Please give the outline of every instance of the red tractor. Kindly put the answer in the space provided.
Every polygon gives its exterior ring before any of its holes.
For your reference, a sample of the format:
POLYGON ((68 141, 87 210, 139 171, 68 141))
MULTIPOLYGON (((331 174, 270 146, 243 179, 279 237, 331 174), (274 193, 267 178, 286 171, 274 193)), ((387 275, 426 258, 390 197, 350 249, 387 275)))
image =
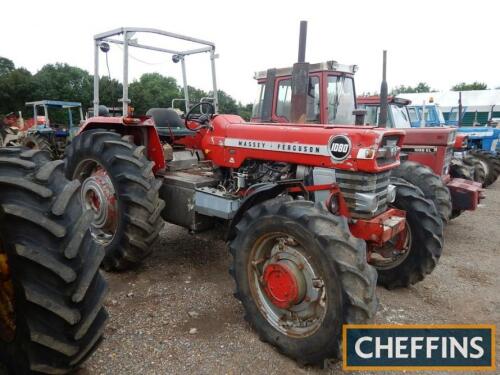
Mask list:
MULTIPOLYGON (((321 363, 325 359, 339 356, 342 323, 367 322, 378 308, 375 290, 377 281, 389 288, 410 285, 421 280, 434 269, 442 250, 442 224, 433 204, 424 198, 418 188, 403 181, 390 182, 391 171, 399 165, 399 152, 405 134, 401 130, 338 124, 344 106, 338 101, 314 125, 290 121, 246 123, 240 116, 217 114, 218 101, 215 74, 215 47, 213 43, 155 29, 121 28, 95 36, 94 113, 99 113, 99 49, 109 51, 109 43, 122 44, 124 53, 123 113, 128 115, 128 48, 135 47, 170 53, 183 69, 187 113, 183 119, 172 109, 154 109, 151 117, 94 117, 87 120, 67 150, 66 173, 82 182, 82 198, 95 213, 92 230, 95 239, 105 247, 104 266, 109 269, 122 270, 139 264, 151 251, 152 245, 165 221, 182 226, 194 233, 222 227, 226 227, 226 239, 233 258, 230 272, 236 283, 236 296, 243 304, 246 318, 262 339, 279 348, 281 352, 303 363, 321 363), (184 59, 194 53, 209 53, 213 83, 213 99, 209 102, 189 103, 184 59), (144 33, 196 42, 201 47, 182 51, 147 45, 136 38, 144 33), (155 122, 169 129, 160 140, 155 122)), ((297 120, 306 116, 305 105, 311 91, 307 86, 309 69, 319 84, 313 88, 334 89, 344 85, 351 88, 350 102, 355 102, 353 74, 327 64, 331 68, 320 72, 302 61, 294 66, 291 100, 297 120)))
MULTIPOLYGON (((456 129, 452 127, 435 127, 411 128, 408 113, 406 106, 411 101, 393 96, 387 96, 387 127, 403 129, 406 133, 402 150, 406 156, 407 160, 394 170, 394 176, 400 177, 420 187, 426 197, 433 200, 442 218, 446 222, 466 210, 475 210, 482 196, 482 190, 481 183, 472 181, 469 169, 462 163, 452 161, 454 150, 462 145, 463 139, 456 141, 456 129)), ((380 96, 357 97, 358 107, 367 110, 366 124, 377 124, 380 115, 381 101, 380 96)))

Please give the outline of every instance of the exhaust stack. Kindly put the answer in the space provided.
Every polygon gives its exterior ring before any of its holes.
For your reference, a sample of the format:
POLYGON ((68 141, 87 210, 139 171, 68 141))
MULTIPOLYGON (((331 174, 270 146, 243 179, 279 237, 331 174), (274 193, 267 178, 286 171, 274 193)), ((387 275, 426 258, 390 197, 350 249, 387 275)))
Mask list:
POLYGON ((308 75, 309 71, 309 63, 305 62, 306 43, 307 35, 307 21, 301 21, 300 24, 299 45, 298 56, 298 62, 293 65, 291 85, 292 90, 291 105, 291 116, 290 121, 293 123, 302 123, 306 122, 307 100, 307 96, 309 85, 309 79, 308 75))
POLYGON ((387 51, 383 49, 383 74, 380 93, 380 109, 378 126, 383 128, 387 128, 387 123, 388 101, 388 88, 386 78, 387 51))

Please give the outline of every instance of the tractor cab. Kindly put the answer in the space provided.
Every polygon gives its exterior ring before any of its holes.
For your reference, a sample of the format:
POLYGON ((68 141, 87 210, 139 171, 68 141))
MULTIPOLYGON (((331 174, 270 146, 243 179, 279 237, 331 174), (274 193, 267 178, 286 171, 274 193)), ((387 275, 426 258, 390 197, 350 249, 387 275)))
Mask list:
MULTIPOLYGON (((328 61, 309 65, 309 77, 306 90, 306 112, 300 122, 305 123, 355 125, 356 96, 355 92, 354 75, 357 70, 357 65, 342 65, 335 61, 328 61)), ((291 117, 292 99, 292 81, 293 67, 257 72, 254 77, 258 83, 258 95, 253 107, 251 122, 293 122, 291 117), (269 79, 275 83, 271 84, 272 90, 267 88, 269 79)))
POLYGON ((415 104, 408 105, 408 109, 410 118, 411 126, 414 127, 435 127, 444 126, 446 122, 440 107, 438 104, 433 102, 432 98, 430 98, 429 103, 415 104))
POLYGON ((71 134, 76 132, 77 128, 84 119, 81 102, 73 102, 49 100, 40 100, 42 101, 27 102, 25 106, 32 107, 33 112, 33 117, 31 123, 30 131, 34 131, 47 134, 49 133, 53 133, 55 137, 67 137, 71 134))
MULTIPOLYGON (((411 122, 407 107, 412 102, 409 100, 393 96, 388 96, 387 127, 392 128, 406 129, 411 128, 411 122)), ((379 123, 380 109, 380 96, 366 96, 362 97, 358 97, 357 100, 358 108, 366 110, 365 120, 365 124, 370 125, 376 125, 379 123)))

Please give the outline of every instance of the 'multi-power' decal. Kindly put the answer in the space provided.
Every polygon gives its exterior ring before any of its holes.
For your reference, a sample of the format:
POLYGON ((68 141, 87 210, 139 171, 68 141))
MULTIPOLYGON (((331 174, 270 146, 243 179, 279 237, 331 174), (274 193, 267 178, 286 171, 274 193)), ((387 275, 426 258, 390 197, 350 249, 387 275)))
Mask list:
POLYGON ((263 150, 269 151, 286 152, 328 156, 331 157, 329 150, 327 145, 317 145, 297 143, 272 142, 270 141, 255 140, 231 138, 226 138, 224 141, 224 145, 228 147, 232 147, 263 150))

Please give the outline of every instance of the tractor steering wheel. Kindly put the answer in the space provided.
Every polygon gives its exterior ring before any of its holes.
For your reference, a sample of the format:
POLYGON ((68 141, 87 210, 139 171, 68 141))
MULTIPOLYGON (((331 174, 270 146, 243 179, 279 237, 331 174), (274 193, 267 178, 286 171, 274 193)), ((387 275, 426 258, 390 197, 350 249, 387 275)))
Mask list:
POLYGON ((186 128, 192 131, 197 131, 205 127, 207 122, 208 122, 213 114, 215 114, 215 107, 212 103, 208 102, 201 102, 194 105, 188 112, 185 117, 185 124, 186 128), (199 107, 204 106, 202 105, 206 105, 210 107, 209 111, 200 115, 197 117, 193 117, 193 111, 199 107), (200 124, 199 126, 192 128, 189 124, 190 121, 196 122, 200 124))

